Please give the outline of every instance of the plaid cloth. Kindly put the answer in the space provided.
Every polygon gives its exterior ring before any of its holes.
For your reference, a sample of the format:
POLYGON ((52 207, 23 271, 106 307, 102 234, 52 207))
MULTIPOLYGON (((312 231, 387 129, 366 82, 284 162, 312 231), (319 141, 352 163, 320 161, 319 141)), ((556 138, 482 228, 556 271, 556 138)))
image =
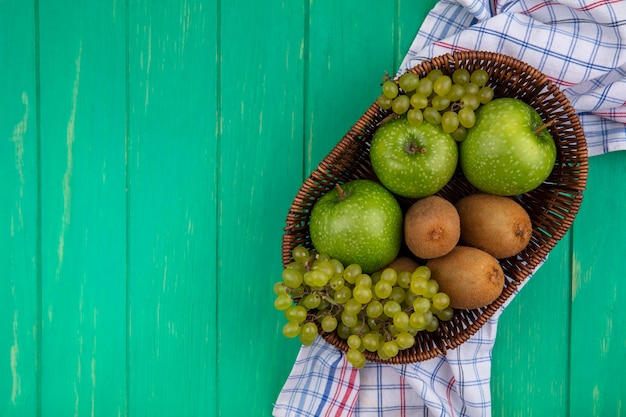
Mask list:
MULTIPOLYGON (((590 156, 626 149, 626 49, 623 41, 626 37, 626 2, 619 0, 586 1, 582 0, 549 1, 545 0, 443 0, 436 4, 426 18, 399 69, 399 73, 432 57, 459 50, 479 50, 499 52, 516 57, 540 70, 558 85, 570 101, 580 118, 586 136, 590 156)), ((342 353, 319 337, 312 346, 302 347, 290 374, 274 405, 273 416, 278 417, 334 417, 491 416, 490 378, 492 349, 495 341, 498 320, 506 304, 468 341, 445 355, 427 361, 405 365, 368 364, 358 371, 349 364, 342 353)))

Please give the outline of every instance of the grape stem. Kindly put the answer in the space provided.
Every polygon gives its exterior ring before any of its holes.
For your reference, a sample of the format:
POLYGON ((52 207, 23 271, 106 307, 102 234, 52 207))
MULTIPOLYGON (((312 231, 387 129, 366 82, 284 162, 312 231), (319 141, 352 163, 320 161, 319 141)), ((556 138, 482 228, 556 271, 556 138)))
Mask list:
POLYGON ((554 120, 549 120, 551 121, 546 122, 532 132, 536 135, 540 133, 542 131, 551 126, 554 122, 554 120))

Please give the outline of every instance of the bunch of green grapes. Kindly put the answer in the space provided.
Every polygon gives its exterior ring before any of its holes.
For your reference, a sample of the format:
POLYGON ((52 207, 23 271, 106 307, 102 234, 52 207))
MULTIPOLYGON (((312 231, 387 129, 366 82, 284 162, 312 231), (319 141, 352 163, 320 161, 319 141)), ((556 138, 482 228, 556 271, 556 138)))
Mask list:
POLYGON ((302 246, 296 246, 292 252, 293 261, 284 268, 281 281, 274 284, 275 300, 274 305, 277 310, 283 311, 287 321, 282 330, 284 336, 290 338, 298 337, 303 345, 311 345, 320 331, 326 333, 334 332, 348 343, 346 358, 354 367, 362 368, 366 362, 364 351, 375 352, 384 360, 394 357, 402 350, 410 348, 415 344, 415 337, 419 331, 436 331, 441 321, 451 320, 453 313, 448 295, 439 291, 439 285, 430 275, 430 270, 425 266, 420 266, 413 272, 398 272, 391 268, 366 275, 358 264, 345 265, 325 254, 319 254, 302 246))
POLYGON ((382 85, 382 92, 375 102, 383 109, 391 109, 395 114, 402 115, 406 114, 408 120, 413 126, 418 126, 424 121, 441 126, 444 131, 451 134, 457 141, 463 140, 468 129, 474 126, 476 120, 475 113, 479 106, 490 102, 494 96, 494 90, 488 85, 489 75, 484 69, 478 69, 471 72, 464 68, 456 68, 451 75, 445 75, 441 69, 434 69, 430 71, 422 78, 412 72, 406 72, 396 80, 387 78, 382 85))

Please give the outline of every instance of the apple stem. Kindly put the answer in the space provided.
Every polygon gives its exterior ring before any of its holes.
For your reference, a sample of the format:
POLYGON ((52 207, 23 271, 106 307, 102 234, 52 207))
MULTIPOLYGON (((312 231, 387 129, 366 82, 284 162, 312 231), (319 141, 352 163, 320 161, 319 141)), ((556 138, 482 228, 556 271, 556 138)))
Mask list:
POLYGON ((554 120, 549 120, 551 121, 546 122, 542 125, 536 129, 535 129, 533 133, 536 135, 550 126, 554 123, 554 120))
POLYGON ((408 153, 413 154, 418 153, 422 154, 426 152, 426 148, 420 147, 416 144, 413 142, 411 142, 408 148, 408 153))
POLYGON ((338 191, 339 195, 342 201, 343 200, 346 198, 344 190, 342 188, 338 182, 335 186, 338 191))

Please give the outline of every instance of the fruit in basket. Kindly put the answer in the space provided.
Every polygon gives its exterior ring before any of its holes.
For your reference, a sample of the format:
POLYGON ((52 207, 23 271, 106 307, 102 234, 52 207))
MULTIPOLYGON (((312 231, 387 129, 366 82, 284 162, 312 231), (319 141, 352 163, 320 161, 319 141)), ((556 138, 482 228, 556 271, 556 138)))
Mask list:
POLYGON ((430 269, 432 278, 439 283, 439 289, 450 297, 450 306, 455 309, 474 309, 486 306, 497 299, 504 289, 504 273, 497 259, 486 252, 476 248, 458 245, 450 252, 442 257, 429 260, 426 265, 430 269))
POLYGON ((532 224, 528 212, 519 204, 511 198, 482 193, 478 193, 464 197, 455 204, 460 218, 461 232, 461 240, 464 244, 482 249, 498 259, 514 256, 524 249, 529 243, 532 233, 532 224))
POLYGON ((404 218, 404 241, 413 254, 419 258, 428 259, 440 257, 451 251, 459 241, 460 235, 460 218, 454 205, 442 197, 434 195, 419 199, 409 207, 404 218))
POLYGON ((337 186, 318 199, 311 212, 309 228, 312 243, 319 253, 326 253, 342 262, 344 265, 359 264, 365 272, 371 273, 390 263, 398 255, 402 239, 402 228, 403 216, 399 204, 393 195, 381 185, 371 180, 357 179, 337 186))
POLYGON ((390 191, 402 197, 419 198, 434 194, 444 187, 453 176, 458 162, 458 148, 454 139, 442 130, 441 126, 436 126, 430 123, 423 123, 417 127, 410 124, 405 116, 383 123, 373 135, 370 151, 370 158, 373 170, 382 184, 390 191))
POLYGON ((275 308, 283 312, 286 322, 281 330, 286 338, 298 338, 303 345, 311 345, 319 333, 330 334, 344 340, 347 345, 345 358, 354 366, 361 369, 366 363, 366 355, 374 354, 380 359, 388 359, 415 345, 417 333, 421 331, 435 332, 439 327, 440 322, 450 320, 454 313, 449 304, 451 298, 439 289, 438 283, 431 277, 430 270, 423 265, 399 273, 394 268, 385 268, 371 275, 365 274, 359 264, 343 265, 339 260, 302 246, 296 246, 292 251, 293 261, 284 268, 281 281, 274 284, 275 308), (313 274, 323 276, 318 283, 311 283, 307 277, 313 274), (378 294, 384 285, 389 291, 383 295, 378 294), (290 275, 303 275, 302 279, 293 280, 290 275), (306 301, 313 298, 318 299, 314 306, 306 301), (378 297, 371 297, 375 291, 378 297))
POLYGON ((537 187, 546 180, 555 165, 556 155, 556 145, 539 113, 531 106, 516 98, 505 97, 496 99, 480 107, 476 113, 476 124, 468 130, 466 138, 460 143, 459 158, 461 168, 468 181, 481 191, 492 194, 507 196, 522 194, 537 187))

